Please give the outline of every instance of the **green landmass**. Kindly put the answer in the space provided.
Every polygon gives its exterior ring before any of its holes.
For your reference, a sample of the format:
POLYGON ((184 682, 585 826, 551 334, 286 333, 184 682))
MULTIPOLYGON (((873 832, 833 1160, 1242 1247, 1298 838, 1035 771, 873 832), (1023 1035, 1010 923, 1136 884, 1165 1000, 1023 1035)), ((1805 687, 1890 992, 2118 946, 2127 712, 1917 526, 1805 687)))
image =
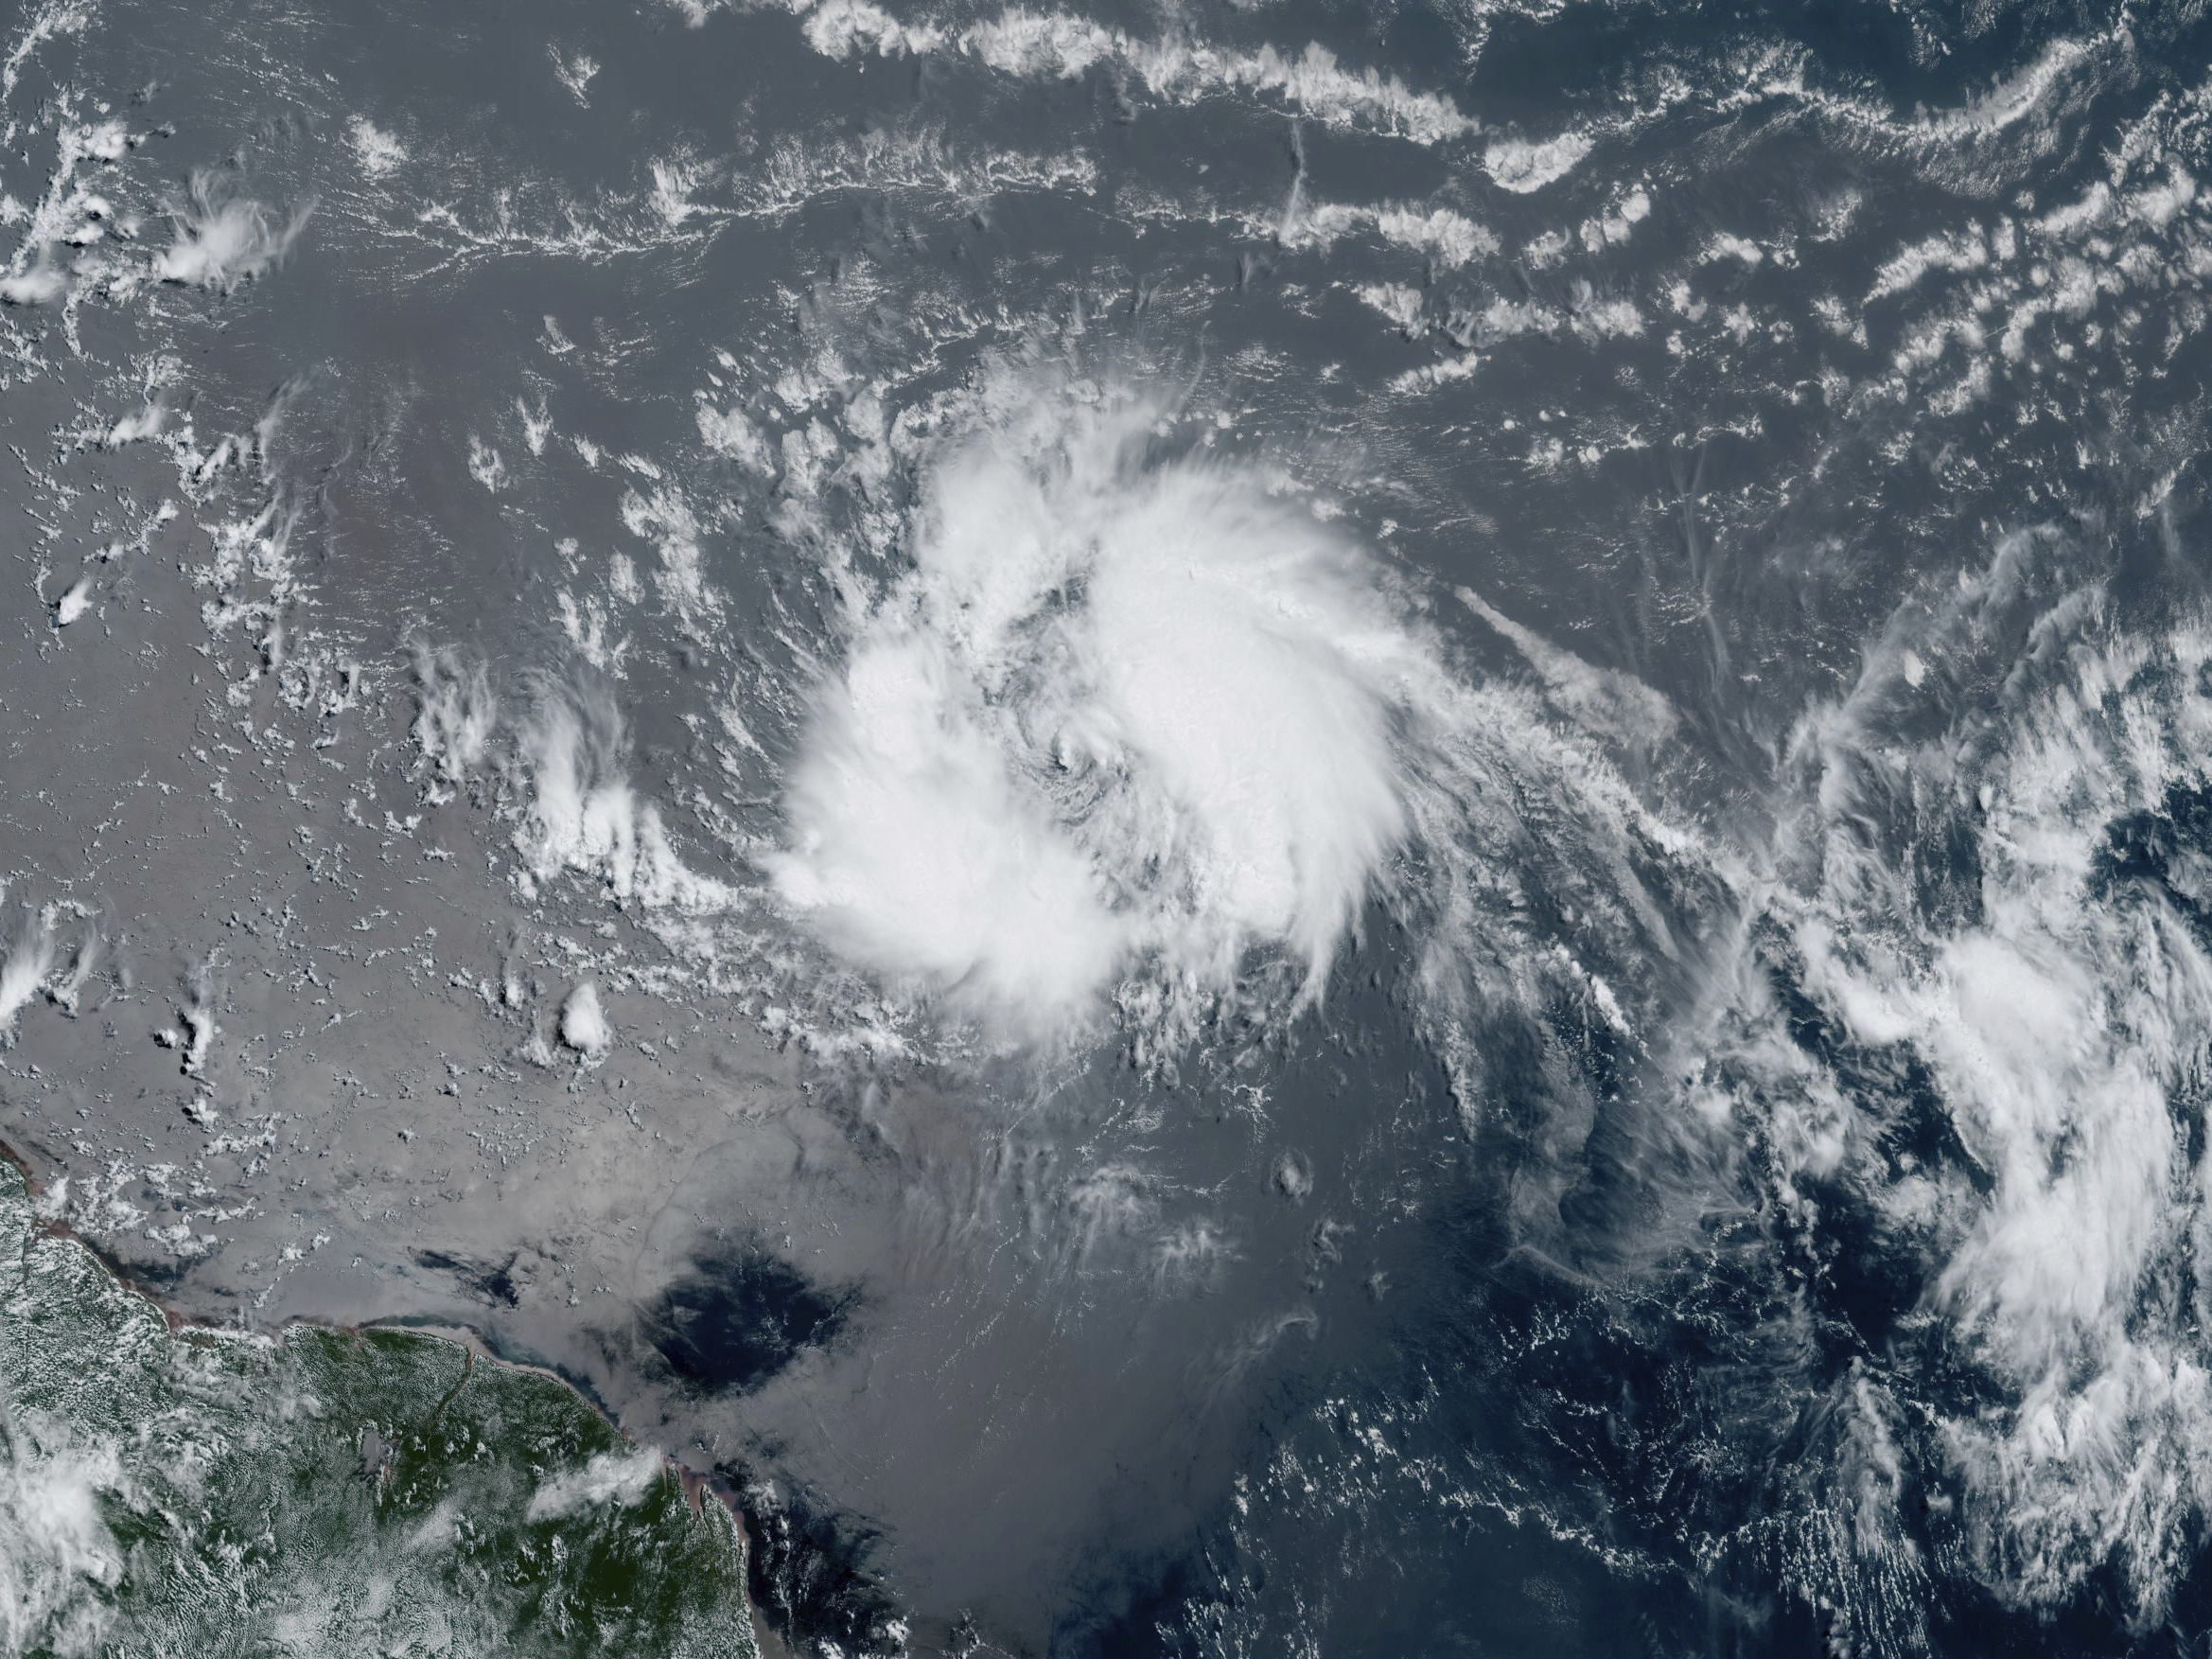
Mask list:
POLYGON ((673 1468, 633 1446, 557 1378, 497 1363, 449 1340, 414 1332, 294 1326, 270 1335, 171 1325, 156 1306, 119 1281, 84 1244, 41 1226, 22 1173, 0 1161, 0 1654, 118 1656, 542 1654, 755 1659, 740 1530, 711 1496, 694 1503, 673 1468))

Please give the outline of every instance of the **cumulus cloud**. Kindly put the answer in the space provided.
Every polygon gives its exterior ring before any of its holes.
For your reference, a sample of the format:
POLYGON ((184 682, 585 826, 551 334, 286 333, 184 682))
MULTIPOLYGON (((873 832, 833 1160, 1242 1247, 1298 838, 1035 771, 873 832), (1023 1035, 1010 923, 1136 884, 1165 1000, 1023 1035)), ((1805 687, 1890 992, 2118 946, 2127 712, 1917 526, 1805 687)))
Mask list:
MULTIPOLYGON (((557 45, 549 44, 547 50, 553 63, 555 78, 582 108, 589 108, 588 85, 600 71, 600 64, 582 50, 565 55, 557 45)), ((696 21, 701 24, 705 21, 703 13, 696 21)))
POLYGON ((65 627, 81 619, 92 610, 95 601, 92 585, 89 577, 81 576, 62 592, 52 609, 56 627, 65 627))
POLYGON ((154 259, 154 274, 160 280, 228 293, 242 283, 256 278, 282 259, 305 227, 315 204, 309 200, 296 207, 290 217, 279 223, 261 203, 237 193, 217 174, 203 170, 193 175, 187 194, 170 208, 175 240, 154 259))
POLYGON ((611 1029, 595 983, 586 980, 573 988, 564 1002, 559 1015, 558 1033, 562 1044, 589 1060, 604 1056, 612 1044, 611 1029))
POLYGON ((1058 407, 1039 420, 978 435, 948 455, 930 479, 913 573, 867 617, 840 672, 819 689, 814 721, 788 785, 789 846, 772 864, 782 896, 855 962, 1031 1030, 1082 1016, 1132 957, 1165 957, 1179 979, 1224 987, 1255 946, 1287 951, 1317 990, 1378 862, 1406 830, 1388 732, 1407 669, 1427 667, 1418 644, 1392 616, 1361 553, 1293 503, 1270 499, 1252 471, 1150 452, 1156 407, 1132 401, 1117 408, 1058 407))
MULTIPOLYGON (((1099 67, 1114 68, 1167 101, 1185 102, 1229 94, 1281 100, 1308 117, 1328 125, 1374 130, 1430 146, 1470 135, 1480 126, 1447 96, 1412 89, 1396 77, 1347 66, 1317 41, 1295 53, 1268 44, 1238 51, 1178 34, 1147 38, 1071 13, 1015 7, 963 24, 912 12, 901 17, 869 0, 784 0, 813 49, 831 57, 961 54, 1009 77, 1070 80, 1099 67)), ((709 0, 672 0, 696 27, 716 9, 709 0)))
POLYGON ((0 276, 0 301, 14 306, 34 306, 44 304, 59 296, 67 287, 67 274, 43 256, 26 269, 0 276))
POLYGON ((658 1453, 647 1448, 624 1454, 606 1453, 595 1456, 582 1469, 571 1471, 541 1483, 530 1500, 525 1516, 533 1523, 561 1519, 611 1502, 628 1508, 643 1500, 663 1475, 663 1460, 658 1453))
POLYGON ((0 1049, 12 1041, 22 1010, 38 996, 56 962, 55 933, 51 915, 26 911, 18 915, 0 960, 0 1049))
MULTIPOLYGON (((99 965, 107 944, 106 933, 97 920, 89 917, 82 921, 76 950, 67 970, 57 975, 47 982, 47 994, 51 1001, 66 1015, 73 1016, 79 1012, 86 987, 99 965)), ((0 1027, 5 1027, 5 1019, 0 1017, 0 1027)))
POLYGON ((360 166, 363 173, 371 179, 382 179, 394 172, 409 159, 408 151, 398 137, 392 132, 379 129, 365 116, 355 116, 350 124, 349 134, 360 166))
POLYGON ((83 1653, 97 1651, 111 1615, 102 1592, 113 1589, 123 1573, 123 1556, 100 1511, 100 1493, 116 1490, 125 1479, 114 1446, 85 1441, 56 1421, 0 1409, 0 1651, 83 1653))
POLYGON ((158 437, 164 430, 169 412, 159 397, 149 397, 139 409, 119 418, 101 439, 102 448, 118 449, 130 444, 158 437))
POLYGON ((1507 190, 1522 194, 1534 193, 1568 175, 1589 153, 1594 142, 1590 134, 1571 131, 1540 143, 1519 137, 1503 137, 1492 140, 1485 148, 1483 165, 1495 182, 1507 190))
POLYGON ((1451 271, 1498 253, 1500 245, 1492 231, 1450 208, 1396 204, 1368 205, 1307 202, 1302 172, 1273 230, 1278 241, 1288 249, 1313 247, 1326 253, 1343 237, 1369 232, 1384 242, 1425 254, 1439 270, 1451 271))
POLYGON ((1859 682, 1800 721, 1786 760, 1795 798, 1780 843, 1784 884, 1764 901, 1788 940, 1789 971, 1840 1044, 1809 1045, 1755 972, 1741 994, 1744 1036, 1708 1057, 1775 1158, 1782 1212, 1809 1218, 1814 1189, 1870 1215, 1869 1248, 1899 1252, 1925 1285, 1916 1312, 1953 1364, 1977 1376, 1970 1409, 1936 1412, 1932 1452, 1958 1486, 1969 1562, 1999 1597, 2021 1606, 2054 1608, 2110 1567, 2138 1622, 2155 1624, 2184 1567, 2174 1541, 2197 1534, 2212 1506, 2212 1385, 2199 1343, 2210 1166, 2189 1150, 2212 1039, 2212 883, 2199 844, 2212 792, 2212 630, 2196 621, 2147 637, 2113 624, 2101 585, 2071 574, 2067 538, 2046 527, 2005 537, 1983 571, 1901 609, 1867 649, 1859 682), (1956 1152, 1897 1161, 1898 1076, 1908 1060, 1956 1152), (1971 902, 1946 903, 1948 870, 1970 871, 1971 902))
POLYGON ((1467 684, 1388 571, 1255 460, 1225 460, 1162 439, 1174 412, 1153 398, 1055 382, 1000 397, 926 460, 909 569, 857 608, 837 667, 822 679, 784 791, 785 842, 766 862, 774 889, 795 916, 851 963, 1020 1039, 1089 1028, 1111 1009, 1123 1026, 1167 1041, 1228 997, 1287 995, 1290 1010, 1316 999, 1367 902, 1379 897, 1412 917, 1439 954, 1422 972, 1426 997, 1439 1009, 1466 993, 1483 952, 1519 947, 1475 914, 1496 908, 1480 872, 1526 828, 1500 807, 1501 773, 1612 848, 1637 812, 1602 758, 1548 731, 1520 691, 1467 684))
POLYGON ((728 886, 690 870, 676 851, 655 803, 639 796, 627 778, 628 729, 611 693, 596 682, 566 682, 541 679, 518 741, 532 797, 514 841, 525 863, 518 877, 526 896, 535 896, 546 882, 564 873, 581 874, 601 882, 609 897, 660 910, 713 911, 729 908, 735 896, 728 886))
POLYGON ((180 1007, 179 1015, 186 1035, 181 1046, 183 1050, 181 1068, 184 1075, 204 1078, 219 1029, 215 1017, 216 991, 212 958, 196 965, 186 979, 188 1000, 180 1007))
POLYGON ((497 725, 498 706, 485 663, 450 647, 434 649, 418 637, 412 645, 417 713, 410 732, 420 752, 420 766, 433 771, 438 799, 450 798, 451 787, 460 785, 485 761, 497 725))

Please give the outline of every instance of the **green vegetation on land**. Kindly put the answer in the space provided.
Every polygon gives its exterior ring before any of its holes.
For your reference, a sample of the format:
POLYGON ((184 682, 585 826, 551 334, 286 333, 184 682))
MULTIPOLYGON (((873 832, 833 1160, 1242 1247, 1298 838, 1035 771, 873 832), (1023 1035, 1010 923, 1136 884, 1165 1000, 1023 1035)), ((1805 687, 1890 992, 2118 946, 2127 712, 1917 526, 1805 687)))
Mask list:
POLYGON ((454 1342, 413 1332, 291 1327, 270 1336, 169 1325, 157 1307, 118 1281, 83 1244, 41 1227, 21 1173, 0 1161, 0 1653, 213 1658, 225 1655, 652 1655, 656 1659, 754 1659, 741 1536, 730 1515, 710 1496, 694 1505, 675 1472, 635 1448, 557 1379, 473 1355, 454 1342))

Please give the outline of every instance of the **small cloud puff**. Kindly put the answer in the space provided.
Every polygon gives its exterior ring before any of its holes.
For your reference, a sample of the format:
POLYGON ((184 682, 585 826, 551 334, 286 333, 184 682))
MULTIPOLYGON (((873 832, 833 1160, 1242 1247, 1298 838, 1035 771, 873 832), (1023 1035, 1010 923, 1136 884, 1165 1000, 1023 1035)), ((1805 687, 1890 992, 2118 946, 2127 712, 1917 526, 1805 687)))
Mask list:
POLYGON ((602 1058, 611 1046, 612 1032, 595 983, 586 980, 575 987, 563 1004, 558 1028, 561 1043, 588 1059, 602 1058))

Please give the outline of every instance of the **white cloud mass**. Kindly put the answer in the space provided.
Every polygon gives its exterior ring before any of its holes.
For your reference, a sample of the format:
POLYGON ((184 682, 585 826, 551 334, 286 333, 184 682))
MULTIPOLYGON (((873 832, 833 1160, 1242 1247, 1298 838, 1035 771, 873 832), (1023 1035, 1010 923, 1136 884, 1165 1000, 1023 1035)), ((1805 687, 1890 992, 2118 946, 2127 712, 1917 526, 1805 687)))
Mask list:
POLYGON ((770 866, 779 891, 850 960, 1030 1032, 1081 1018, 1133 959, 1158 957, 1179 986, 1226 987, 1252 948, 1287 951, 1315 990, 1351 926, 1379 862, 1407 831, 1391 733, 1413 683, 1437 672, 1424 644, 1383 599, 1372 560, 1292 500, 1272 497, 1253 467, 1153 453, 1158 407, 1140 401, 1087 408, 1048 399, 1016 420, 956 444, 929 476, 911 571, 864 618, 841 669, 825 682, 786 796, 791 844, 770 866))

